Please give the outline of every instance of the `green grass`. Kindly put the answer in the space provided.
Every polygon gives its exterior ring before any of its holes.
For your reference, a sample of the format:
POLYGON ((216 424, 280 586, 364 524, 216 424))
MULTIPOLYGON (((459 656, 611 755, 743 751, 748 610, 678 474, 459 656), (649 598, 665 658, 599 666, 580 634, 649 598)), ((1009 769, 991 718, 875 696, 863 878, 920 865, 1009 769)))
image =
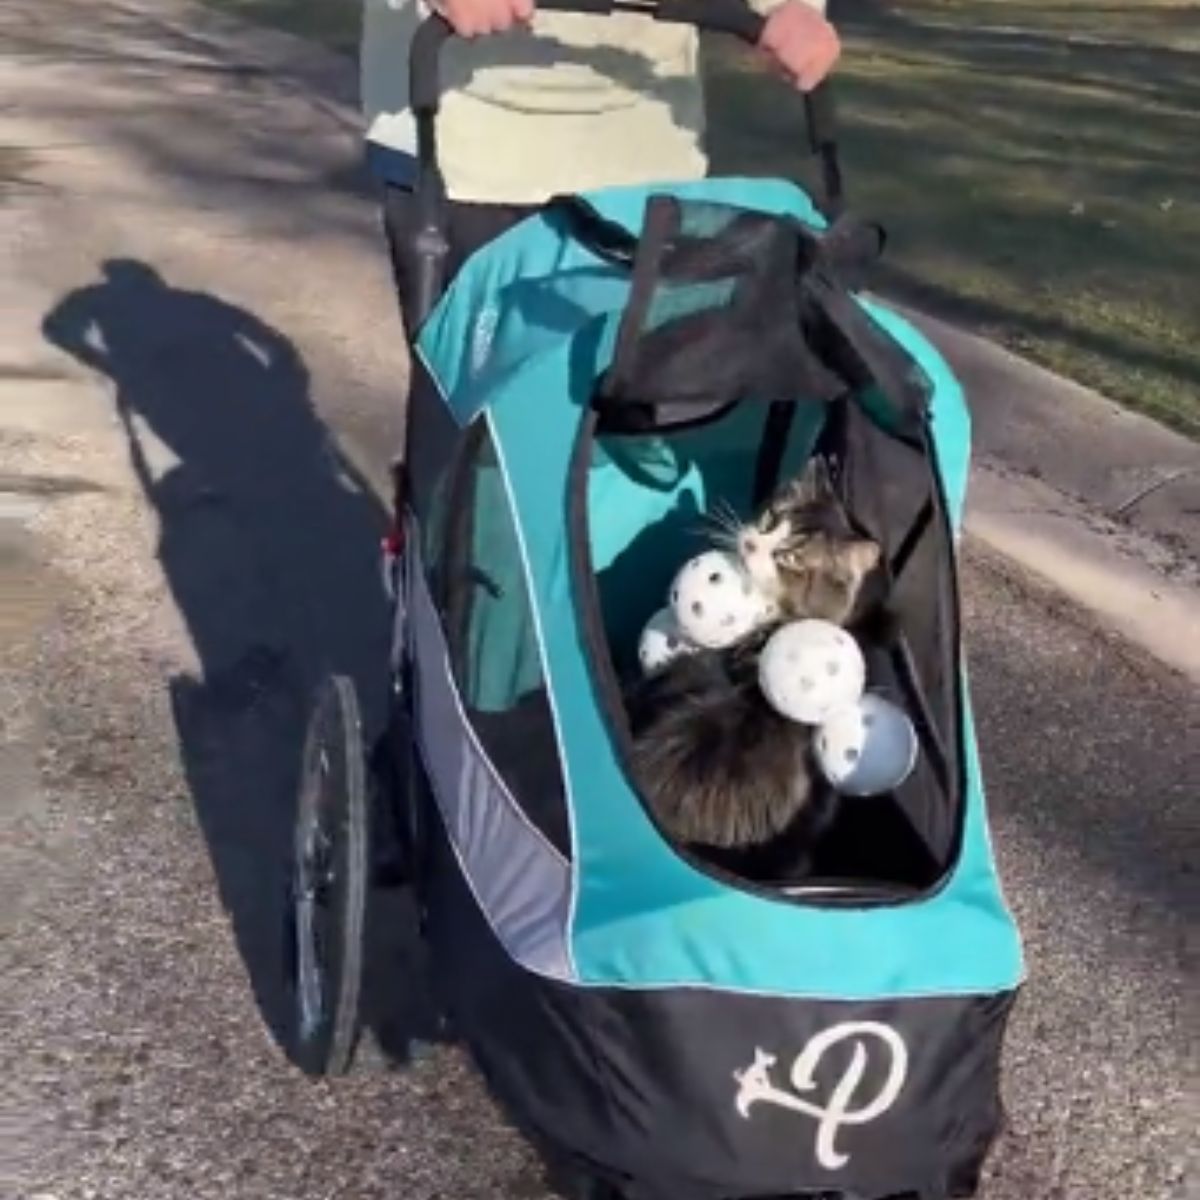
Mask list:
MULTIPOLYGON (((853 211, 880 220, 892 235, 879 289, 975 329, 1035 360, 1194 435, 1200 434, 1200 179, 1200 6, 1173 0, 1036 0, 897 0, 891 3, 844 0, 842 26, 847 46, 840 72, 840 112, 847 184, 853 211)), ((738 54, 713 47, 710 70, 716 167, 726 170, 776 170, 802 153, 798 110, 738 54)))
MULTIPOLYGON (((839 74, 841 124, 847 182, 853 211, 883 221, 892 236, 879 290, 977 330, 1027 356, 1194 435, 1200 435, 1200 181, 1200 4, 1167 0, 833 0, 847 46, 839 74)), ((714 169, 793 175, 804 154, 798 103, 738 50, 713 45, 707 55, 714 169)), ((340 50, 356 50, 359 0, 208 0, 214 7, 321 39, 340 50)))

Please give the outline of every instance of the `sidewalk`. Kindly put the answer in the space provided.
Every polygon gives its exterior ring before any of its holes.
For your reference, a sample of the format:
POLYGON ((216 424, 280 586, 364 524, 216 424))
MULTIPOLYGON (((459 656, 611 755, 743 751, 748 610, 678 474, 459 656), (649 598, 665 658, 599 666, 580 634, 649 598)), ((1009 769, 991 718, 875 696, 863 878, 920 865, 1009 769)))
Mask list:
POLYGON ((1191 679, 1200 684, 1200 484, 1200 445, 1152 421, 945 323, 909 311, 908 315, 944 353, 966 390, 972 412, 975 450, 966 526, 970 534, 1049 583, 1191 679))
POLYGON ((1120 530, 1160 540, 1175 568, 1183 577, 1200 562, 1200 445, 1156 422, 941 321, 909 312, 908 316, 940 347, 962 382, 971 401, 977 457, 986 468, 1039 481, 1081 504, 1095 515, 1116 523, 1120 530))

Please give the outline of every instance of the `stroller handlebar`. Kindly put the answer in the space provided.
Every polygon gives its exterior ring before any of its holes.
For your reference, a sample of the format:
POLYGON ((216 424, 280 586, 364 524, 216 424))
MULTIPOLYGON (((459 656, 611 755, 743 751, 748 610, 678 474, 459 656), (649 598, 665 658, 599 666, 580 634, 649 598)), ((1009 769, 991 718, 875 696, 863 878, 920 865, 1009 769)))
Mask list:
MULTIPOLYGON (((436 120, 441 98, 440 58, 443 47, 455 34, 446 17, 434 13, 420 24, 409 47, 410 106, 416 120, 417 154, 416 198, 419 223, 415 235, 417 275, 411 318, 417 326, 429 315, 444 286, 446 192, 437 156, 436 120)), ((700 31, 731 35, 750 45, 759 44, 766 20, 744 0, 536 0, 539 10, 605 16, 621 13, 643 15, 665 23, 689 25, 700 31)), ((810 153, 818 158, 821 169, 825 212, 832 217, 840 210, 842 201, 841 176, 834 129, 834 113, 829 80, 803 96, 810 153)))
MULTIPOLYGON (((765 26, 765 19, 744 0, 537 0, 538 10, 589 15, 640 14, 664 23, 689 25, 700 31, 732 36, 751 46, 758 45, 765 26)), ((410 108, 417 117, 435 118, 441 101, 440 54, 443 47, 454 35, 453 27, 442 15, 434 14, 422 21, 412 41, 410 51, 410 108)), ((806 122, 811 153, 818 154, 835 144, 834 115, 829 80, 805 95, 806 122)))

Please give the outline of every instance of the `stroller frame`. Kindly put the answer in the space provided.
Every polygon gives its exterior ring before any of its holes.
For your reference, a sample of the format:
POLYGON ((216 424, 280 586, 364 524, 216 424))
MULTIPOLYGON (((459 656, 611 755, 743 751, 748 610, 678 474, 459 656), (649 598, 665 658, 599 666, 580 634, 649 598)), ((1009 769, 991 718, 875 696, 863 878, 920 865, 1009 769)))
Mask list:
MULTIPOLYGON (((432 731, 470 723, 447 666, 451 652, 438 627, 442 620, 413 511, 411 471, 450 469, 434 425, 484 428, 500 453, 508 446, 502 418, 478 411, 453 411, 452 370, 442 370, 463 330, 445 315, 445 191, 437 165, 438 52, 451 33, 442 18, 430 18, 413 41, 411 80, 419 146, 416 322, 421 334, 408 420, 410 454, 396 472, 396 531, 385 548, 387 577, 396 601, 388 727, 364 770, 358 705, 346 680, 331 679, 317 701, 306 747, 294 852, 291 983, 297 1003, 293 1056, 312 1075, 348 1071, 359 1034, 364 918, 370 886, 412 886, 442 1007, 510 1116, 538 1144, 571 1166, 586 1189, 634 1200, 684 1200, 945 1198, 975 1195, 981 1166, 1001 1120, 997 1075, 1004 1028, 1023 973, 1018 938, 999 891, 988 843, 969 706, 961 712, 962 815, 946 875, 922 895, 827 883, 790 905, 780 896, 764 899, 713 878, 696 893, 695 873, 671 877, 708 906, 715 938, 751 919, 775 945, 810 948, 814 964, 776 953, 725 971, 716 951, 664 944, 663 933, 685 913, 664 900, 659 920, 630 921, 626 946, 579 879, 587 860, 560 862, 570 905, 563 942, 550 945, 511 904, 515 867, 491 893, 477 865, 488 822, 446 795, 454 771, 496 772, 479 742, 476 765, 437 750, 432 731), (963 964, 917 955, 920 963, 890 967, 889 940, 945 932, 978 944, 963 964), (864 964, 858 973, 836 960, 839 942, 864 964), (793 1053, 789 1079, 778 1054, 793 1053)), ((842 315, 860 334, 874 378, 936 377, 944 405, 921 435, 936 484, 933 514, 950 544, 960 516, 967 459, 943 453, 948 439, 965 443, 965 411, 948 368, 915 331, 880 305, 860 301, 842 315)), ((555 0, 540 7, 593 13, 638 12, 757 42, 763 21, 739 0, 555 0)), ((827 84, 806 100, 810 146, 820 161, 829 217, 841 211, 841 183, 827 84)), ((637 253, 622 224, 634 200, 617 196, 571 228, 601 258, 637 253)), ((791 218, 799 189, 770 184, 762 211, 791 218)), ((526 817, 526 846, 564 856, 526 817)), ((510 481, 510 500, 528 518, 537 498, 510 481)), ((568 838, 577 853, 589 830, 574 812, 568 838)), ((468 289, 487 273, 472 260, 459 275, 468 289)), ((734 187, 702 197, 736 204, 742 193, 734 187)), ((855 425, 833 452, 866 435, 855 425)), ((585 577, 592 566, 585 553, 573 567, 585 577)), ((812 208, 801 219, 824 225, 812 208)))

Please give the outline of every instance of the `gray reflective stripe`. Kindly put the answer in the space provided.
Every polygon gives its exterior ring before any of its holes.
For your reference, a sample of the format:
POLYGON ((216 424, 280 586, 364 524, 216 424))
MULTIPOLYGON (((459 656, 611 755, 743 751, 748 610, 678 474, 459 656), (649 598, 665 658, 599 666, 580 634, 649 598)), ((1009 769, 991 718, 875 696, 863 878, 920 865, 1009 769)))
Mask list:
MULTIPOLYGON (((410 644, 416 667, 416 711, 417 741, 432 790, 460 866, 488 922, 510 956, 527 969, 562 980, 574 979, 567 948, 571 889, 571 866, 528 820, 485 755, 462 708, 451 672, 446 645, 424 572, 414 558, 406 572, 410 603, 408 616, 410 644)), ((408 553, 416 555, 416 546, 410 541, 408 553)))

